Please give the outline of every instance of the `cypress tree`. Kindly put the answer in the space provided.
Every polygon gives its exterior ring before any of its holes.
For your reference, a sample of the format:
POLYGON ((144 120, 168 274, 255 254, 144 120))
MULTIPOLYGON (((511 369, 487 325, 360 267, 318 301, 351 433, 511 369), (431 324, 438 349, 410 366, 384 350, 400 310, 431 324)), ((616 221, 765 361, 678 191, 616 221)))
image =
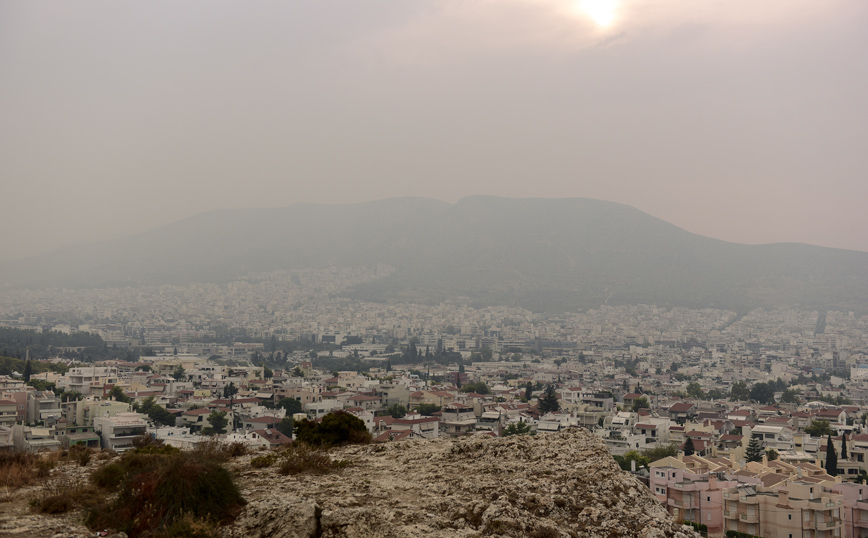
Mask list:
POLYGON ((32 374, 32 366, 31 361, 32 360, 28 359, 25 364, 24 369, 23 376, 25 383, 29 382, 32 374))
POLYGON ((695 449, 694 444, 692 438, 687 437, 689 438, 687 440, 684 444, 684 449, 683 447, 684 455, 686 456, 690 456, 694 454, 695 453, 695 449))
POLYGON ((848 459, 847 448, 847 438, 846 431, 842 436, 842 448, 840 457, 843 461, 848 459))
POLYGON ((833 477, 837 475, 837 454, 832 441, 830 434, 827 438, 826 460, 825 469, 828 474, 833 477))

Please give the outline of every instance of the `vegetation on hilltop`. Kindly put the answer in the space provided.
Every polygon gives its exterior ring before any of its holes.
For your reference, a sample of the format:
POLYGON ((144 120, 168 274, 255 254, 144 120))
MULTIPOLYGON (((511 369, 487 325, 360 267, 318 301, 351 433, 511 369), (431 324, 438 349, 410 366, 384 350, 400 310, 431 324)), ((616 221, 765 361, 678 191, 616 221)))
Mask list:
POLYGON ((0 328, 0 355, 20 359, 25 359, 28 352, 30 357, 36 359, 43 359, 56 356, 82 362, 91 362, 95 360, 118 359, 136 362, 139 356, 136 351, 127 349, 118 349, 108 345, 99 335, 86 332, 77 332, 73 334, 68 334, 57 331, 37 331, 28 329, 6 328, 0 328))

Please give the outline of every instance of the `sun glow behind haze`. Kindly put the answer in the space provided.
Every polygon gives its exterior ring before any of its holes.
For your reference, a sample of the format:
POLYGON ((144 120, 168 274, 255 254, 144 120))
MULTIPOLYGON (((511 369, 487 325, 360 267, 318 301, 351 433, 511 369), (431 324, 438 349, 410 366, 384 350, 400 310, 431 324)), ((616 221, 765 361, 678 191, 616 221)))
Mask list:
POLYGON ((576 12, 590 18, 602 29, 609 27, 616 20, 616 13, 618 6, 618 0, 577 0, 573 6, 576 12))

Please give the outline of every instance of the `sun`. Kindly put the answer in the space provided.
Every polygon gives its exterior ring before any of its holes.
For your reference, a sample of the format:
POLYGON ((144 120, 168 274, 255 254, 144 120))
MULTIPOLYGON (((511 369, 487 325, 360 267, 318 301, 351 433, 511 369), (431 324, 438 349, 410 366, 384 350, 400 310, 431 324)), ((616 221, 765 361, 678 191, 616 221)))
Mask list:
POLYGON ((574 4, 575 9, 580 13, 591 18, 599 27, 604 28, 608 27, 615 21, 618 4, 618 0, 577 0, 574 4))

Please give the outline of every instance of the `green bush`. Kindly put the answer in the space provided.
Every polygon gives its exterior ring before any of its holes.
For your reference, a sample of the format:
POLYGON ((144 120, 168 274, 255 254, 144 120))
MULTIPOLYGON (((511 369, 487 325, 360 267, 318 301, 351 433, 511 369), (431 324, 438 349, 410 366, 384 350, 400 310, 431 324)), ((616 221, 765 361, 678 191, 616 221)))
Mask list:
POLYGON ((139 452, 131 452, 123 455, 120 461, 107 465, 94 473, 94 483, 117 488, 117 496, 113 501, 92 507, 86 521, 89 528, 110 528, 125 532, 132 538, 154 531, 165 533, 184 516, 195 520, 219 522, 227 520, 244 502, 229 471, 213 459, 204 458, 194 451, 165 454, 151 454, 139 452))
POLYGON ((93 484, 101 488, 114 488, 120 485, 123 480, 126 473, 125 466, 116 462, 107 464, 93 472, 90 479, 93 484))
POLYGON ((697 531, 703 534, 703 535, 707 535, 708 529, 707 525, 690 521, 684 521, 683 523, 692 527, 697 531))
POLYGON ((305 444, 324 447, 338 446, 352 444, 365 444, 371 442, 372 437, 365 424, 361 419, 345 411, 335 411, 324 416, 320 422, 304 419, 297 422, 295 426, 295 433, 297 441, 305 444))

